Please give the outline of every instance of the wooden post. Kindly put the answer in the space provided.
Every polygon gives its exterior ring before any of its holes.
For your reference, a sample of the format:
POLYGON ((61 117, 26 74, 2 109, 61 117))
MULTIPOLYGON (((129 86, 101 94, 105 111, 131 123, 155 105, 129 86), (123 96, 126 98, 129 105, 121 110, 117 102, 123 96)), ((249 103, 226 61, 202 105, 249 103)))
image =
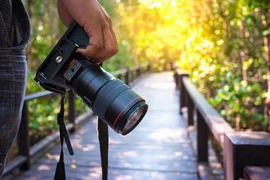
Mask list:
POLYGON ((117 78, 121 80, 122 80, 122 75, 124 74, 121 73, 117 75, 119 76, 117 78))
POLYGON ((180 90, 179 85, 178 86, 179 80, 178 81, 179 77, 179 76, 177 72, 178 71, 175 71, 173 76, 174 78, 175 83, 176 85, 176 89, 179 90, 180 90))
POLYGON ((208 130, 209 132, 208 127, 206 123, 198 109, 197 110, 197 161, 200 162, 208 162, 208 130))
POLYGON ((150 72, 151 70, 151 65, 149 63, 147 67, 147 72, 150 72))
POLYGON ((188 99, 187 103, 188 109, 188 126, 193 126, 194 124, 194 105, 193 101, 190 96, 191 95, 188 95, 188 99))
POLYGON ((244 168, 247 166, 270 166, 270 134, 265 132, 234 132, 230 133, 226 133, 224 139, 224 161, 225 179, 238 179, 244 177, 244 168))
POLYGON ((28 122, 29 124, 28 115, 28 106, 26 101, 24 101, 22 113, 22 117, 21 122, 18 133, 17 138, 17 143, 19 152, 18 153, 19 155, 27 157, 27 160, 21 165, 20 170, 24 170, 23 171, 30 169, 30 143, 28 134, 29 128, 28 122))
POLYGON ((178 84, 180 87, 180 114, 183 114, 182 109, 182 108, 187 107, 187 97, 188 95, 184 85, 183 80, 184 77, 188 77, 188 74, 179 74, 180 78, 179 76, 178 79, 180 82, 178 84))
POLYGON ((130 83, 130 70, 127 66, 126 71, 125 78, 125 82, 128 86, 130 83))
POLYGON ((137 75, 136 79, 137 78, 141 76, 141 66, 139 64, 136 69, 136 77, 137 75))

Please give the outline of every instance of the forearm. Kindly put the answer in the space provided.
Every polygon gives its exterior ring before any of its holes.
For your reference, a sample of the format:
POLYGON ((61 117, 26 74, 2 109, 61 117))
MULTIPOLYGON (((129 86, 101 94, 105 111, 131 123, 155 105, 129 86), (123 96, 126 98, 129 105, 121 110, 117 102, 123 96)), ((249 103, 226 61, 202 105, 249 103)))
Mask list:
POLYGON ((60 16, 60 17, 65 25, 69 25, 73 20, 76 20, 80 25, 84 26, 91 21, 92 21, 94 25, 95 21, 97 23, 103 22, 102 18, 106 19, 106 20, 110 19, 110 18, 100 5, 97 0, 58 0, 58 8, 60 16))

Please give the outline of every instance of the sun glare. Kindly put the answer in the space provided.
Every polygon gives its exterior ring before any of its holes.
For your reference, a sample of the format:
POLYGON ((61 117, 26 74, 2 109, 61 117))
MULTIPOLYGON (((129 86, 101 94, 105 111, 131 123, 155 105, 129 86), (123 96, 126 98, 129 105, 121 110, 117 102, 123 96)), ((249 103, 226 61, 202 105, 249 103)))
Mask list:
MULTIPOLYGON (((133 44, 136 48, 133 49, 137 57, 139 63, 140 61, 144 62, 147 59, 151 59, 156 66, 163 68, 166 62, 165 58, 169 61, 185 61, 187 66, 189 67, 191 62, 195 59, 201 59, 198 56, 198 52, 202 52, 203 56, 209 54, 210 50, 209 48, 212 48, 212 41, 207 38, 204 27, 197 25, 201 23, 200 21, 205 21, 205 19, 201 18, 201 11, 205 12, 201 9, 205 9, 205 3, 201 0, 194 2, 195 1, 177 0, 138 0, 139 3, 135 6, 129 5, 119 5, 119 11, 124 20, 120 26, 127 26, 130 34, 135 34, 133 44)), ((223 42, 216 40, 214 44, 219 43, 221 46, 223 42)), ((118 0, 120 2, 124 1, 118 0)))
POLYGON ((144 4, 144 5, 149 7, 150 8, 158 8, 162 7, 162 3, 163 5, 162 1, 148 0, 139 0, 140 3, 144 4))
POLYGON ((164 6, 165 4, 169 4, 173 7, 176 6, 177 2, 177 0, 157 0, 159 1, 153 0, 139 0, 139 3, 144 4, 146 6, 147 6, 152 9, 153 8, 160 8, 164 6))

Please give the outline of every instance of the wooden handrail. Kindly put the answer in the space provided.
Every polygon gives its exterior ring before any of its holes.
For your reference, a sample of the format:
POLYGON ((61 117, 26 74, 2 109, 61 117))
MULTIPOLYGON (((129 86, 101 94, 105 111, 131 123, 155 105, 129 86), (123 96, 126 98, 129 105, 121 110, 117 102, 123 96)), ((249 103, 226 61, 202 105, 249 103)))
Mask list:
POLYGON ((115 76, 121 75, 126 73, 128 70, 127 68, 119 70, 118 70, 112 73, 111 74, 115 76))
POLYGON ((208 161, 208 148, 209 132, 211 132, 215 138, 222 148, 224 147, 224 137, 225 133, 230 132, 235 132, 230 126, 221 116, 207 101, 202 94, 201 94, 190 80, 187 73, 182 73, 179 69, 175 69, 175 75, 176 80, 175 81, 178 88, 180 92, 180 113, 183 114, 183 108, 187 108, 188 118, 188 126, 194 126, 194 113, 196 108, 197 125, 196 123, 197 130, 197 141, 196 150, 197 158, 198 166, 197 164, 198 173, 202 179, 204 177, 210 178, 214 178, 208 161))
MULTIPOLYGON (((188 77, 188 74, 182 73, 179 69, 175 67, 174 72, 175 72, 174 76, 176 85, 180 92, 180 113, 183 114, 184 108, 187 108, 188 118, 188 126, 194 126, 194 113, 196 109, 197 125, 197 140, 196 144, 197 150, 197 165, 198 173, 201 179, 214 179, 211 168, 208 162, 208 142, 209 138, 208 135, 210 131, 218 143, 219 143, 223 150, 224 177, 229 180, 243 178, 244 172, 244 168, 247 166, 266 166, 270 167, 270 134, 263 132, 235 132, 233 129, 217 111, 210 105, 204 97, 197 89, 188 77)), ((258 179, 264 178, 265 174, 261 174, 261 178, 258 179)), ((263 168, 255 168, 259 170, 263 168)), ((246 168, 246 171, 251 169, 246 168)))
POLYGON ((24 100, 25 102, 40 98, 52 95, 52 94, 56 94, 55 93, 48 91, 41 91, 43 92, 39 92, 25 96, 24 100))
POLYGON ((210 129, 215 138, 223 148, 224 142, 224 137, 225 133, 232 132, 234 132, 233 128, 229 125, 221 115, 210 105, 204 97, 196 88, 191 82, 188 77, 183 77, 183 83, 188 94, 196 107, 207 124, 209 129, 210 129))

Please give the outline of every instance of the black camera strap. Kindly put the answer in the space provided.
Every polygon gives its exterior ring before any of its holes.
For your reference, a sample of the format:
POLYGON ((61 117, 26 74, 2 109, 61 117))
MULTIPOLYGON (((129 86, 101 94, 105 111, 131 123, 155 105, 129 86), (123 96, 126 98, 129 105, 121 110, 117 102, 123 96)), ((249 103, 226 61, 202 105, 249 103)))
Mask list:
POLYGON ((98 118, 98 135, 100 147, 101 162, 102 170, 102 178, 103 180, 107 180, 108 174, 108 127, 106 123, 104 123, 102 119, 98 118))
MULTIPOLYGON (((67 146, 70 155, 74 154, 72 146, 70 142, 70 141, 66 127, 64 123, 64 111, 65 95, 62 95, 60 112, 58 113, 57 120, 59 127, 60 137, 60 141, 61 149, 59 161, 57 164, 56 171, 55 170, 54 180, 66 180, 65 166, 64 159, 64 153, 63 151, 64 139, 67 146)), ((99 118, 98 119, 98 135, 100 147, 101 162, 102 172, 102 178, 103 180, 107 180, 108 174, 108 128, 107 124, 103 122, 104 121, 99 118)))
MULTIPOLYGON (((108 125, 100 118, 98 118, 98 134, 100 149, 101 162, 102 172, 102 180, 107 180, 108 176, 108 149, 109 145, 108 140, 108 125)), ((98 64, 102 67, 102 65, 103 63, 98 64)))
POLYGON ((64 123, 64 111, 65 95, 62 95, 61 104, 61 108, 59 113, 58 114, 57 120, 59 127, 60 136, 61 146, 61 151, 59 161, 57 164, 56 170, 55 173, 54 180, 66 180, 65 168, 64 157, 63 147, 64 141, 64 139, 66 144, 70 155, 72 155, 74 154, 73 149, 71 145, 67 130, 66 131, 66 127, 64 123))

